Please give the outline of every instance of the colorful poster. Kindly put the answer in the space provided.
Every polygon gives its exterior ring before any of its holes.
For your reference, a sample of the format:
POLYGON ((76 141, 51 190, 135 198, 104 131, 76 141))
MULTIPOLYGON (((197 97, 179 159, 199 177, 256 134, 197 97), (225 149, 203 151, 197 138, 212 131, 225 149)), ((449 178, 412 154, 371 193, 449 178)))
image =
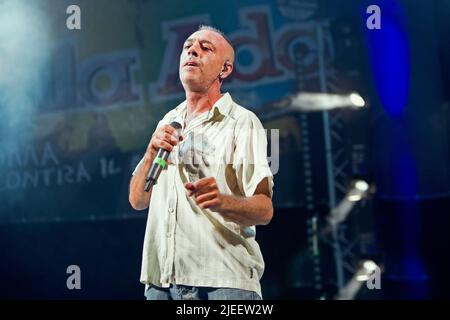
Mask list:
POLYGON ((210 24, 220 29, 231 39, 236 51, 235 73, 223 87, 240 104, 254 111, 263 119, 265 128, 280 129, 281 161, 280 174, 275 176, 276 190, 274 198, 276 205, 301 205, 301 198, 292 187, 301 176, 295 169, 299 160, 301 128, 296 116, 269 118, 274 103, 285 98, 303 86, 303 90, 320 91, 323 79, 328 90, 337 90, 338 74, 333 66, 335 51, 330 24, 332 20, 321 8, 318 0, 278 1, 198 1, 187 3, 171 0, 163 2, 138 0, 32 1, 5 1, 0 6, 8 9, 18 27, 0 31, 0 37, 7 49, 2 62, 5 66, 0 77, 0 101, 2 116, 2 136, 0 147, 0 222, 29 222, 132 217, 136 215, 128 203, 128 185, 131 173, 143 154, 156 125, 163 115, 184 100, 184 93, 178 78, 179 57, 184 40, 202 24, 210 24), (80 29, 68 29, 69 5, 77 5, 80 10, 80 29), (326 68, 321 71, 319 67, 320 58, 326 68), (319 28, 322 41, 318 48, 319 28), (301 82, 297 71, 301 64, 301 82))

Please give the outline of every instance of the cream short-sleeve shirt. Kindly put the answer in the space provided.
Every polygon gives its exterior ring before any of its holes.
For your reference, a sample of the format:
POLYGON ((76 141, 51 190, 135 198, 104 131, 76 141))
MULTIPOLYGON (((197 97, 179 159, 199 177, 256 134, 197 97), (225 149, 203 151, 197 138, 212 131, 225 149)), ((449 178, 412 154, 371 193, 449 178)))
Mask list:
MULTIPOLYGON (((185 138, 171 153, 169 157, 170 163, 158 178, 157 184, 153 186, 144 241, 141 275, 140 281, 147 285, 151 284, 161 287, 168 287, 172 284, 206 287, 221 287, 238 288, 257 292, 261 296, 260 279, 264 270, 264 261, 258 244, 255 239, 255 227, 245 227, 223 218, 218 212, 198 207, 193 199, 187 196, 184 186, 185 182, 194 182, 202 178, 211 176, 215 178, 221 193, 241 197, 249 197, 253 195, 257 186, 261 180, 267 177, 269 181, 270 196, 272 195, 273 179, 267 160, 267 138, 262 124, 254 113, 236 104, 227 92, 215 104, 209 111, 197 117, 184 128, 184 117, 187 109, 185 102, 168 112, 159 123, 157 127, 176 121, 183 125, 182 134, 185 138)), ((134 175, 142 163, 142 159, 133 173, 134 175)))

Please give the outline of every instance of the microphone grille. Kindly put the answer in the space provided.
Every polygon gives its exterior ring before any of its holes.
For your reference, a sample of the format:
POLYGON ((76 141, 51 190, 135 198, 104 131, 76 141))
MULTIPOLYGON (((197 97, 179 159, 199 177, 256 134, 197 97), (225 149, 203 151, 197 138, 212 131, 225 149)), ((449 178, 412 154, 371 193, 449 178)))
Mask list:
POLYGON ((174 129, 178 130, 182 128, 182 126, 179 122, 175 121, 171 122, 170 127, 171 125, 174 129))

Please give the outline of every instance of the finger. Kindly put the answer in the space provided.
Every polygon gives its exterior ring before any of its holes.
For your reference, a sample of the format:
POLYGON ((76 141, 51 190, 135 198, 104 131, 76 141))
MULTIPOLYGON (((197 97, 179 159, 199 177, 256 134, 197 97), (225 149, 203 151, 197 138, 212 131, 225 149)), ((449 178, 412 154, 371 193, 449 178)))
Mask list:
POLYGON ((191 183, 189 182, 184 184, 185 188, 192 190, 195 189, 194 185, 191 183))
POLYGON ((161 131, 166 132, 170 134, 175 135, 177 133, 176 129, 171 126, 167 124, 163 126, 162 125, 161 131))
POLYGON ((198 195, 206 194, 211 192, 215 192, 218 191, 216 184, 214 183, 215 184, 207 185, 206 185, 200 188, 195 188, 195 193, 198 195))
POLYGON ((157 135, 158 140, 159 139, 165 141, 175 146, 176 145, 178 144, 178 141, 176 137, 166 132, 162 132, 157 135))
POLYGON ((207 177, 199 180, 194 183, 194 187, 199 190, 205 188, 203 187, 209 186, 216 185, 215 180, 213 177, 207 177))
POLYGON ((202 203, 202 204, 199 205, 200 208, 205 209, 209 208, 213 208, 219 204, 219 200, 218 199, 214 199, 214 200, 207 201, 202 203))
POLYGON ((192 183, 185 183, 184 186, 186 189, 187 193, 189 197, 193 195, 195 190, 195 189, 192 183))
POLYGON ((218 196, 217 192, 211 192, 209 193, 204 194, 200 195, 197 195, 195 199, 196 199, 197 204, 199 205, 207 201, 212 200, 218 197, 218 196))
POLYGON ((176 135, 166 133, 165 135, 165 139, 169 140, 167 141, 174 145, 177 145, 179 141, 176 135))
POLYGON ((166 133, 171 135, 172 136, 178 141, 180 136, 181 136, 181 132, 180 131, 175 129, 172 127, 168 128, 170 129, 163 131, 166 133))
POLYGON ((165 141, 157 139, 156 138, 154 145, 156 149, 161 148, 166 150, 170 152, 173 150, 173 146, 165 141))

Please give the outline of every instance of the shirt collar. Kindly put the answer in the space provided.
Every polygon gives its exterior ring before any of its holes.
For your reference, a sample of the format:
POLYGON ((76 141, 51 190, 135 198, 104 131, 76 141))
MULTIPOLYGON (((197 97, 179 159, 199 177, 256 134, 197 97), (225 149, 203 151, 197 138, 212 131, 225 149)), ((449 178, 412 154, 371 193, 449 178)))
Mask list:
POLYGON ((233 101, 229 93, 225 92, 221 97, 215 104, 211 110, 208 119, 209 119, 216 114, 216 113, 215 109, 217 109, 220 114, 224 116, 228 116, 230 112, 233 101))
MULTIPOLYGON (((233 101, 230 94, 227 92, 221 95, 221 97, 214 105, 209 111, 206 120, 210 120, 213 117, 218 115, 218 113, 224 116, 228 116, 231 110, 232 105, 233 101)), ((171 120, 172 121, 176 121, 182 124, 184 121, 184 116, 187 109, 186 99, 175 108, 175 113, 171 120)))

